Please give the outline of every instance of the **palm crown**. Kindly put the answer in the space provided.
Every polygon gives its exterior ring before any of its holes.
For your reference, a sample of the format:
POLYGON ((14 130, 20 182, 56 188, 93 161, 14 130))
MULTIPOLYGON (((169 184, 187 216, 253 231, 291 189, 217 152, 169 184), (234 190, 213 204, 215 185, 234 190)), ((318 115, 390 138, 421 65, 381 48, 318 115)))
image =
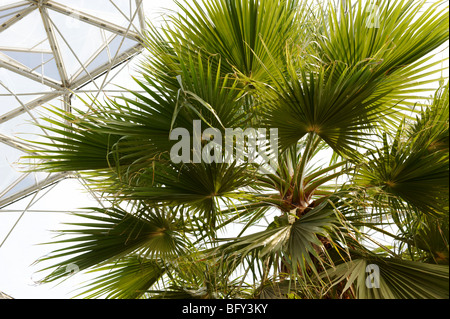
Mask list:
POLYGON ((78 217, 87 220, 64 232, 68 238, 57 241, 66 244, 39 262, 63 258, 44 269, 53 271, 44 281, 60 280, 66 277, 65 266, 74 263, 82 270, 104 271, 85 290, 88 297, 139 298, 448 298, 448 129, 449 85, 443 83, 427 104, 417 102, 424 85, 435 83, 439 64, 431 54, 448 40, 448 9, 439 1, 427 8, 424 1, 377 1, 378 8, 369 2, 344 0, 339 4, 293 0, 193 0, 179 5, 180 13, 171 14, 162 28, 149 27, 145 37, 146 56, 141 62, 140 77, 134 79, 144 92, 129 91, 130 95, 102 101, 85 101, 91 107, 71 114, 57 109, 52 110, 57 119, 48 118, 46 129, 57 133, 47 142, 37 142, 33 157, 45 160, 36 170, 79 172, 96 191, 105 195, 109 207, 88 209, 78 217), (193 120, 200 120, 202 130, 212 126, 224 134, 226 128, 278 128, 278 167, 269 173, 261 173, 260 164, 245 161, 202 163, 174 163, 168 154, 176 142, 168 139, 174 128, 183 128, 193 135, 193 120), (379 269, 379 284, 375 288, 367 284, 368 269, 374 265, 379 269), (391 238, 394 246, 383 245, 369 235, 375 232, 391 238))

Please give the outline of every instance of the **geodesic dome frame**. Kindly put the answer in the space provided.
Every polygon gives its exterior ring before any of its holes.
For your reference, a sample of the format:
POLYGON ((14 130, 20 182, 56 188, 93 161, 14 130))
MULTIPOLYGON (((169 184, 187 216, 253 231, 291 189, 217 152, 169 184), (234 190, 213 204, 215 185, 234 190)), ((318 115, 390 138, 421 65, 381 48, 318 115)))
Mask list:
POLYGON ((57 182, 66 177, 66 174, 25 173, 16 168, 14 164, 24 154, 28 144, 20 137, 20 133, 41 135, 50 133, 38 129, 39 116, 46 105, 59 103, 70 112, 73 94, 90 92, 97 95, 102 92, 117 74, 142 48, 140 35, 145 27, 143 0, 102 0, 98 1, 74 0, 29 0, 25 1, 9 0, 1 0, 0 5, 0 209, 20 199, 57 182))

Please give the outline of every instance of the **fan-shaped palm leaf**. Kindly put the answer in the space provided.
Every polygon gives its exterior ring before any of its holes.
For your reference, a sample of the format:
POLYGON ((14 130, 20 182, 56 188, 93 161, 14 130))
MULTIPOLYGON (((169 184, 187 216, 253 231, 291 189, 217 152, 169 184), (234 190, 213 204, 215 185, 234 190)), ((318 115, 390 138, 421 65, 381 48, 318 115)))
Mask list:
POLYGON ((187 243, 185 239, 181 234, 181 230, 177 228, 174 212, 163 210, 152 210, 144 209, 137 215, 133 215, 119 208, 104 209, 92 208, 90 214, 76 214, 80 217, 90 222, 71 224, 80 228, 63 232, 70 237, 52 243, 69 244, 69 246, 56 250, 50 256, 40 259, 40 262, 61 258, 66 259, 45 269, 55 269, 44 281, 52 281, 67 275, 66 269, 68 265, 73 264, 77 266, 80 271, 108 262, 117 261, 131 253, 138 252, 143 256, 168 257, 181 254, 185 248, 187 243))
POLYGON ((360 299, 425 299, 429 298, 438 299, 447 299, 449 290, 448 283, 448 267, 444 266, 386 258, 375 258, 373 259, 356 259, 340 265, 333 270, 326 273, 325 275, 335 279, 335 284, 344 280, 346 283, 344 291, 353 286, 355 296, 360 299))

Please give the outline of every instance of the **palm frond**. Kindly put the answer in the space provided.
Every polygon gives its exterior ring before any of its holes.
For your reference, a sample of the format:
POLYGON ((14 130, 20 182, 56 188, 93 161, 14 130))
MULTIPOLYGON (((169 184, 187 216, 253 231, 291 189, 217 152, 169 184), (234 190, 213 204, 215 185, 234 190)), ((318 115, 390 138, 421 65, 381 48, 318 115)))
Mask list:
POLYGON ((449 289, 448 278, 448 267, 446 266, 386 258, 376 258, 372 259, 356 259, 340 265, 335 268, 326 272, 326 276, 334 279, 334 284, 345 282, 344 292, 348 289, 353 289, 356 298, 361 299, 447 299, 449 289))
POLYGON ((84 287, 86 289, 79 295, 88 298, 95 298, 104 297, 108 299, 138 299, 145 295, 149 289, 153 286, 160 280, 167 270, 166 268, 156 261, 151 259, 143 259, 137 256, 130 256, 112 264, 97 268, 92 272, 107 272, 94 280, 84 287))
POLYGON ((68 246, 56 250, 50 255, 39 260, 40 264, 45 261, 62 259, 64 260, 41 270, 43 271, 54 269, 44 280, 53 281, 61 278, 67 275, 66 267, 71 264, 76 265, 80 271, 106 263, 120 260, 130 254, 138 252, 142 257, 159 257, 168 258, 182 253, 186 248, 187 243, 177 226, 172 212, 161 210, 140 211, 138 216, 129 213, 119 208, 102 209, 98 208, 91 208, 89 214, 75 214, 87 221, 83 223, 73 223, 69 224, 78 228, 63 231, 68 238, 52 242, 52 244, 64 244, 68 246))
POLYGON ((435 105, 424 110, 421 118, 417 118, 416 122, 411 124, 412 129, 401 127, 397 130, 397 134, 390 140, 386 134, 382 145, 370 156, 371 160, 364 164, 358 174, 356 182, 367 187, 377 187, 381 190, 380 195, 390 197, 390 202, 392 206, 403 210, 399 198, 426 214, 448 214, 448 188, 449 184, 448 149, 445 149, 446 138, 448 138, 448 102, 448 84, 442 95, 437 95, 435 105), (443 148, 441 152, 441 143, 443 148))

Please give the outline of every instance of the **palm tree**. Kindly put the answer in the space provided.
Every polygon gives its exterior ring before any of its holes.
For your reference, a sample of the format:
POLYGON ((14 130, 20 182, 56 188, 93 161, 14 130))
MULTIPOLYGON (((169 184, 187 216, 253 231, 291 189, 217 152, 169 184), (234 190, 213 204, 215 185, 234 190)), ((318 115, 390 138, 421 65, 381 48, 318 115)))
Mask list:
POLYGON ((34 157, 44 161, 34 170, 77 172, 105 199, 105 207, 88 209, 78 217, 84 220, 61 234, 66 237, 56 242, 64 245, 38 262, 55 261, 43 270, 52 272, 43 281, 63 280, 67 275, 66 266, 73 263, 81 270, 98 271, 98 277, 86 286, 82 296, 117 298, 448 298, 448 270, 449 84, 441 81, 439 89, 425 100, 421 94, 426 86, 437 82, 442 61, 434 58, 438 49, 448 41, 448 9, 440 0, 429 6, 423 1, 377 1, 377 6, 367 1, 344 0, 336 4, 329 1, 273 0, 194 0, 179 4, 179 13, 172 13, 160 29, 149 25, 145 38, 146 51, 136 82, 143 91, 130 91, 128 95, 102 101, 93 99, 84 103, 90 107, 69 113, 55 108, 44 129, 56 133, 44 143, 35 142, 34 157), (196 162, 174 163, 169 153, 177 141, 168 139, 175 128, 183 128, 193 136, 195 119, 201 122, 201 130, 211 127, 225 135, 225 128, 278 128, 278 165, 269 173, 260 171, 264 162, 236 161, 196 162), (380 242, 380 235, 389 238, 390 245, 380 242))

